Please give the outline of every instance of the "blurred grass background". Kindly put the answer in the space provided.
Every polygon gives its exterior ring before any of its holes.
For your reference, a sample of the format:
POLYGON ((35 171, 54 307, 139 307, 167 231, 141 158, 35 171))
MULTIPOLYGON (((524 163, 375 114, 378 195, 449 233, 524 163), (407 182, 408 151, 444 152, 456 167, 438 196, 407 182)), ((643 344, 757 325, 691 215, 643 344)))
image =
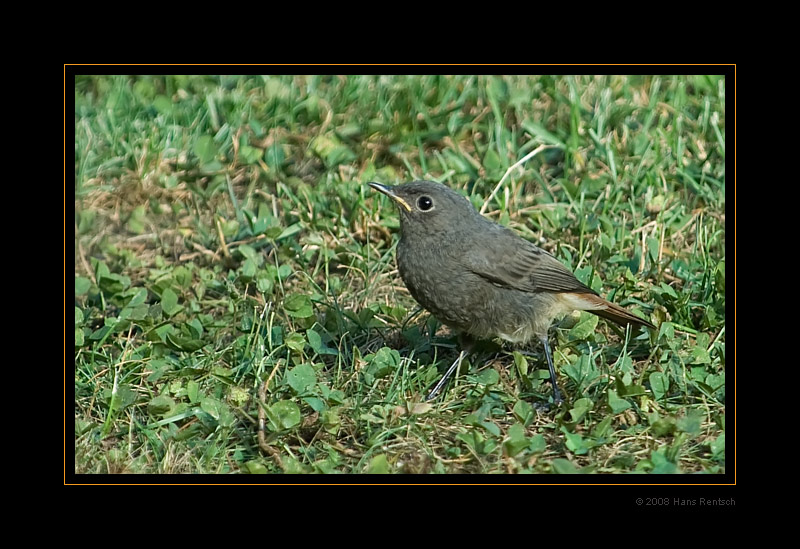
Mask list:
POLYGON ((75 82, 75 470, 79 473, 420 473, 725 472, 725 77, 713 76, 368 76, 77 76, 75 82), (479 208, 513 164, 541 145, 551 146, 513 170, 488 205, 487 214, 553 253, 601 294, 635 310, 659 326, 659 332, 627 335, 586 312, 568 317, 556 329, 555 362, 568 404, 563 410, 541 413, 532 404, 548 401, 550 389, 543 360, 508 352, 469 365, 435 402, 420 402, 457 353, 451 334, 417 306, 398 277, 393 257, 400 222, 393 207, 364 184, 373 180, 391 185, 419 178, 438 180, 469 196, 479 208))

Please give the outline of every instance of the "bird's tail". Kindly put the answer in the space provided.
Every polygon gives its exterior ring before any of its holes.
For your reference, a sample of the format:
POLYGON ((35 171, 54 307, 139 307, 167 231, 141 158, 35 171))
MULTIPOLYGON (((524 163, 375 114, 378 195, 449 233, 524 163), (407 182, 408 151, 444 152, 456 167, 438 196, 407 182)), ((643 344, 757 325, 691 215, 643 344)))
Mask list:
POLYGON ((588 293, 566 293, 559 296, 567 299, 574 309, 585 310, 603 318, 610 320, 622 326, 629 324, 644 326, 655 330, 657 327, 648 321, 637 316, 624 308, 609 301, 597 295, 588 293))

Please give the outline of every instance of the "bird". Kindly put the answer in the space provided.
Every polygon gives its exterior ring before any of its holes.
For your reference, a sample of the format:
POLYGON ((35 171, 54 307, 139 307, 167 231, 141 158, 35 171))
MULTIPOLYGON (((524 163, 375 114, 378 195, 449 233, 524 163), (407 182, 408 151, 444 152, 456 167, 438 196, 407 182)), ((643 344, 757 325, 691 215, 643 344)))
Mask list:
MULTIPOLYGON (((400 276, 412 297, 438 320, 454 329, 468 342, 498 338, 516 346, 523 346, 537 340, 543 344, 553 390, 553 403, 557 405, 563 402, 558 386, 548 335, 549 328, 555 320, 575 310, 584 310, 620 325, 644 326, 655 330, 653 324, 603 297, 576 278, 573 272, 552 255, 505 227, 481 215, 467 198, 441 183, 422 180, 391 186, 375 182, 367 183, 371 188, 389 197, 399 209, 401 236, 395 253, 400 276)), ((463 346, 460 355, 425 398, 432 401, 468 353, 468 344, 463 346)))

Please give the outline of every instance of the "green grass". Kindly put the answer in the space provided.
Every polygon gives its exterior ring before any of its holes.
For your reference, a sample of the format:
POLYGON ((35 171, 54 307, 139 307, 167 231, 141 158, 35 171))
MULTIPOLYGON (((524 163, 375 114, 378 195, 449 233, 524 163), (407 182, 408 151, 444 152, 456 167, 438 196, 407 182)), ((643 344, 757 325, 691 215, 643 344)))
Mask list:
POLYGON ((77 473, 571 473, 724 473, 725 465, 725 79, 718 76, 664 77, 637 76, 515 77, 472 76, 118 77, 77 77, 75 93, 75 468, 77 473), (512 171, 486 208, 487 215, 555 254, 597 291, 653 320, 659 332, 627 334, 587 313, 570 315, 554 329, 556 367, 568 404, 562 411, 537 412, 551 394, 540 347, 527 358, 509 351, 472 361, 433 403, 420 401, 457 354, 454 337, 414 303, 397 274, 394 257, 400 221, 392 205, 365 185, 372 180, 390 184, 421 178, 438 180, 466 194, 480 208, 511 165, 542 144, 553 145, 512 171))

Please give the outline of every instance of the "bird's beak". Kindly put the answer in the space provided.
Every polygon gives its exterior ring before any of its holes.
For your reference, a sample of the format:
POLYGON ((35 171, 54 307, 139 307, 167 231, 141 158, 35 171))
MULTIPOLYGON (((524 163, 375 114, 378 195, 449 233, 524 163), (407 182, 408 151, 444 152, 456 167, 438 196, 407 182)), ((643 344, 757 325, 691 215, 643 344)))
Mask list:
POLYGON ((405 208, 409 212, 413 211, 408 203, 402 198, 393 192, 392 187, 384 185, 374 182, 369 182, 369 186, 378 191, 388 196, 400 205, 405 208))

